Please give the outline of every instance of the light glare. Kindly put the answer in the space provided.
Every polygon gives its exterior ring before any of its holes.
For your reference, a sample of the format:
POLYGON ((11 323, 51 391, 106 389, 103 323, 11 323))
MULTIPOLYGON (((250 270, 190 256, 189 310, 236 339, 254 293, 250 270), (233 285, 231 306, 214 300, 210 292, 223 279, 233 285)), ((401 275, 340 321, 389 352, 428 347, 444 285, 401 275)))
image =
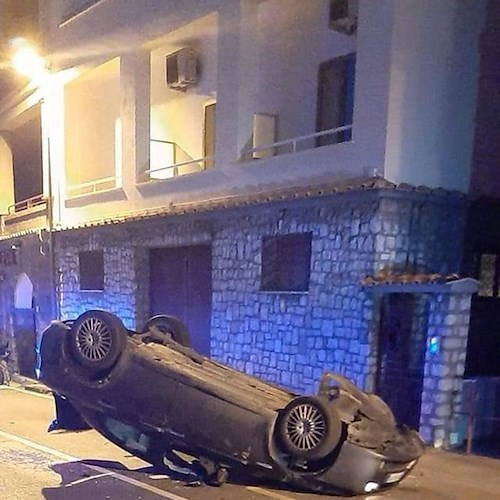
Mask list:
POLYGON ((46 74, 46 64, 44 58, 39 55, 35 48, 28 45, 18 46, 12 57, 12 67, 20 74, 27 77, 36 82, 40 82, 46 74))
POLYGON ((369 482, 365 484, 364 490, 366 493, 370 493, 375 491, 378 490, 379 486, 379 484, 374 482, 369 482))

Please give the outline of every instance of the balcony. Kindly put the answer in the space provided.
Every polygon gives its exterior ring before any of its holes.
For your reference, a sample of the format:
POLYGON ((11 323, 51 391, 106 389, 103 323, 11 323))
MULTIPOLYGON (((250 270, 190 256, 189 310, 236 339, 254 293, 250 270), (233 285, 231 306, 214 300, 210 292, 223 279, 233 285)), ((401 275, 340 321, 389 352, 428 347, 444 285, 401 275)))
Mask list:
POLYGON ((334 128, 285 140, 257 146, 243 151, 242 158, 243 162, 259 159, 264 159, 273 156, 297 152, 323 146, 352 141, 352 124, 343 126, 334 128))
POLYGON ((175 177, 203 171, 214 166, 214 157, 206 157, 194 159, 176 143, 169 141, 151 139, 150 146, 151 157, 150 162, 150 168, 140 173, 137 179, 138 184, 150 183, 164 180, 175 177))
POLYGON ((67 187, 67 198, 76 198, 82 196, 94 194, 101 192, 111 191, 122 187, 122 176, 110 176, 70 186, 67 187))
POLYGON ((29 230, 43 229, 49 227, 49 199, 41 194, 37 196, 18 202, 8 207, 8 213, 0 216, 0 236, 7 236, 29 230))

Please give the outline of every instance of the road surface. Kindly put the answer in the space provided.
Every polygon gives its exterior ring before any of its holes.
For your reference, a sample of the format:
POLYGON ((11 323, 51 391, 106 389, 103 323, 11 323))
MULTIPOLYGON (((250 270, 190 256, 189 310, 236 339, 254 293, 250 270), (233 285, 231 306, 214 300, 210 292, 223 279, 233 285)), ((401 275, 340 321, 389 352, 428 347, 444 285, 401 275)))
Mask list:
MULTIPOLYGON (((323 500, 328 497, 293 491, 260 484, 227 484, 220 488, 206 486, 192 487, 182 481, 155 473, 150 465, 126 453, 93 431, 73 432, 58 431, 48 434, 46 430, 54 415, 53 402, 50 396, 26 391, 19 387, 0 386, 0 499, 19 500, 86 500, 90 498, 112 500, 155 500, 159 499, 182 500, 323 500)), ((429 450, 409 476, 397 487, 387 491, 359 497, 368 500, 500 500, 500 461, 481 457, 468 457, 433 450, 429 450)))

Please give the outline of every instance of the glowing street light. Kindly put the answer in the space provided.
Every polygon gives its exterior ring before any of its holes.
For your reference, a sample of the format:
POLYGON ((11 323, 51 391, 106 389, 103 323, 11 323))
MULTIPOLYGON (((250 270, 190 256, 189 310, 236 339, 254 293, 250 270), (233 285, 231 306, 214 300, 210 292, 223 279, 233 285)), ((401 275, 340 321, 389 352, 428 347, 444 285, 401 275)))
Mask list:
POLYGON ((10 41, 13 51, 11 59, 12 67, 20 74, 28 78, 35 84, 40 85, 47 76, 48 74, 46 61, 38 52, 36 48, 31 45, 23 38, 16 38, 10 41))

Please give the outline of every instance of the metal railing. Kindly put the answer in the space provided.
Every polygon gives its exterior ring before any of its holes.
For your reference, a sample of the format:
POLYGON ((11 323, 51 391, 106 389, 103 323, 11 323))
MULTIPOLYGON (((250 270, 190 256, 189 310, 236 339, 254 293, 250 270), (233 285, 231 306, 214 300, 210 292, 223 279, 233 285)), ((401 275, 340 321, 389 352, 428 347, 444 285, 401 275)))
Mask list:
POLYGON ((41 194, 15 203, 15 204, 9 206, 7 210, 7 215, 12 215, 39 207, 43 206, 47 207, 47 198, 41 194))
POLYGON ((154 167, 143 171, 138 177, 138 182, 154 182, 164 180, 169 178, 196 172, 203 171, 212 166, 215 159, 213 156, 210 156, 194 159, 175 142, 156 139, 151 139, 151 143, 169 147, 169 151, 165 152, 165 156, 169 164, 159 167, 154 167))
POLYGON ((148 169, 143 172, 145 181, 153 181, 162 180, 169 177, 154 177, 155 173, 157 175, 162 172, 172 171, 172 177, 183 175, 180 171, 181 167, 189 166, 193 166, 197 167, 196 171, 201 171, 206 170, 205 164, 209 162, 214 160, 214 157, 205 157, 177 163, 163 167, 154 169, 148 169))
POLYGON ((66 192, 67 196, 71 198, 84 195, 107 191, 121 187, 122 183, 122 176, 110 176, 108 177, 102 178, 70 186, 67 187, 66 192))
MULTIPOLYGON (((270 144, 247 149, 243 151, 243 159, 248 160, 253 159, 253 153, 263 152, 271 150, 275 154, 284 154, 290 152, 296 153, 299 149, 299 144, 320 138, 330 136, 344 132, 352 131, 353 126, 352 124, 330 129, 285 140, 280 141, 270 144), (285 148, 289 145, 290 151, 285 148), (279 152, 279 148, 285 149, 283 150, 279 152)), ((343 142, 347 142, 347 140, 339 140, 330 144, 334 144, 343 142)), ((311 149, 316 146, 316 142, 312 147, 310 146, 302 149, 311 149)))

